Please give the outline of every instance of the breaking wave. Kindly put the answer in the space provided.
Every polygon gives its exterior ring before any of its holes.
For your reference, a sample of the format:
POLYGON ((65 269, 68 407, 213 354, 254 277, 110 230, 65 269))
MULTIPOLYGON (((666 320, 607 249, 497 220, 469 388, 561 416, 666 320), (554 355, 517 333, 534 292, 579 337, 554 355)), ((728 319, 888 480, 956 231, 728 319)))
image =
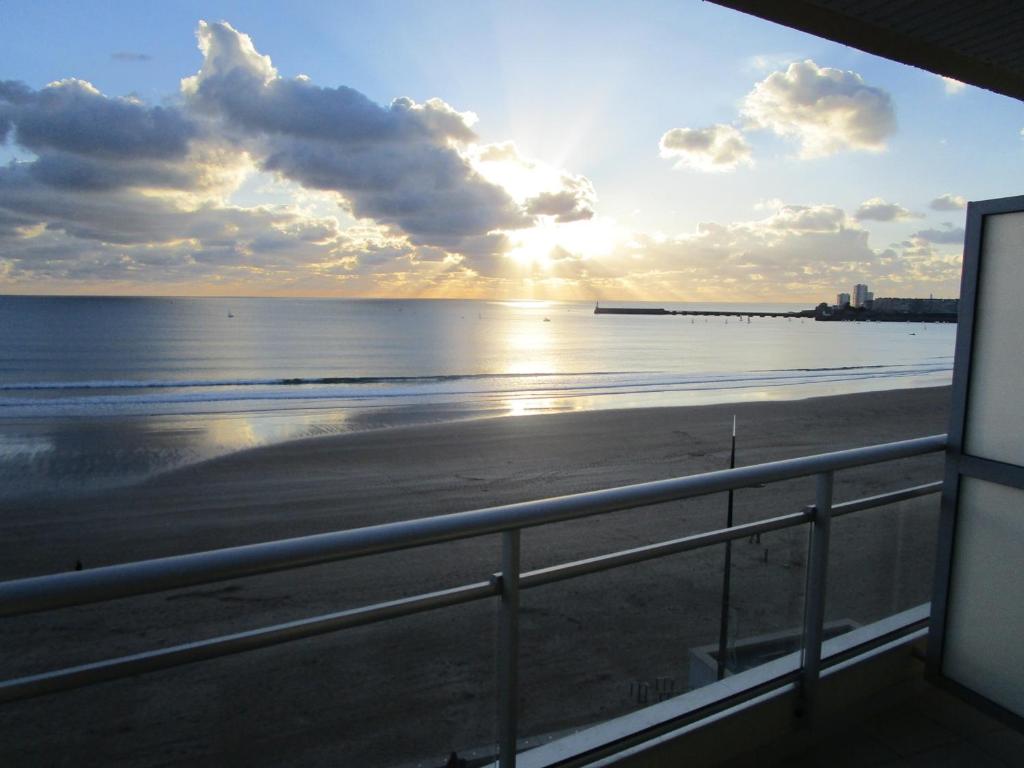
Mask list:
POLYGON ((415 404, 466 402, 521 398, 564 398, 683 391, 746 389, 876 379, 934 377, 949 373, 953 365, 950 360, 901 365, 874 365, 710 373, 646 372, 512 373, 410 376, 337 376, 246 379, 75 381, 0 384, 0 413, 6 416, 107 414, 174 413, 200 412, 211 409, 280 408, 332 405, 415 404))

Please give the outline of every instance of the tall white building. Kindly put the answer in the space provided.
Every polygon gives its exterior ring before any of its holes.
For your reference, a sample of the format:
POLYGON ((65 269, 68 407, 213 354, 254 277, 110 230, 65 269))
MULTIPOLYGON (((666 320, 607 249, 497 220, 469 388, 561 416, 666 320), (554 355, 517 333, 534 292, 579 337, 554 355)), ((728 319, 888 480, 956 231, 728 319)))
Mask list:
POLYGON ((868 298, 868 286, 864 284, 855 284, 854 289, 852 307, 863 307, 868 298))

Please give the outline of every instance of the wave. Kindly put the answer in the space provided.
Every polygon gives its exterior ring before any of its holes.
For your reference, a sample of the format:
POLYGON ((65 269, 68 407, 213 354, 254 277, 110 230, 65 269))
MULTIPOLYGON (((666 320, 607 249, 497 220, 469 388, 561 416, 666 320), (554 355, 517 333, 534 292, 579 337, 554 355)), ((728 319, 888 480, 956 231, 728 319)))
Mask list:
MULTIPOLYGON (((528 373, 493 373, 408 376, 372 376, 358 377, 338 376, 316 377, 296 377, 253 379, 175 380, 100 380, 14 383, 0 384, 0 391, 37 391, 60 390, 203 388, 265 386, 401 384, 432 383, 466 380, 534 378, 573 376, 602 376, 625 375, 631 372, 617 371, 597 371, 569 374, 544 372, 528 373)), ((638 373, 659 373, 643 371, 638 373)))
POLYGON ((52 414, 206 412, 220 409, 322 407, 331 405, 361 407, 388 404, 480 402, 498 399, 568 398, 768 387, 943 375, 951 372, 951 363, 848 366, 833 368, 706 373, 640 372, 524 373, 411 376, 331 377, 182 381, 59 382, 0 386, 1 391, 22 390, 21 396, 0 397, 0 416, 52 414))
MULTIPOLYGON (((806 368, 778 369, 764 369, 764 372, 815 372, 838 371, 852 371, 861 370, 884 369, 916 368, 921 366, 920 362, 916 364, 880 364, 853 366, 841 366, 806 368)), ((936 356, 928 359, 931 360, 947 360, 951 371, 952 357, 944 356, 936 356)), ((934 362, 929 365, 939 365, 934 362)))

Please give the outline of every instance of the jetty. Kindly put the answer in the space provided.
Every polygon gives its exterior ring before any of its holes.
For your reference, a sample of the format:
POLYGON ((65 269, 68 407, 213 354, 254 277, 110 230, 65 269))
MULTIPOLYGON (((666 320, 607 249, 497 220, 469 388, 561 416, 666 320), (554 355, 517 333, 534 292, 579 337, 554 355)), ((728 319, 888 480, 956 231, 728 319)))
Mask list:
POLYGON ((633 315, 667 315, 750 318, 754 317, 765 318, 815 318, 815 310, 811 309, 807 310, 784 312, 758 311, 724 310, 668 310, 663 308, 611 307, 602 307, 596 305, 593 314, 633 315))
MULTIPOLYGON (((845 307, 839 308, 821 304, 815 308, 788 312, 730 310, 669 310, 662 308, 636 307, 602 307, 595 305, 594 314, 629 315, 729 317, 746 318, 798 318, 829 322, 892 322, 915 323, 957 323, 958 317, 956 310, 957 300, 934 300, 951 303, 954 308, 952 312, 944 307, 937 311, 927 311, 914 307, 905 311, 899 311, 845 307)), ((931 300, 912 300, 924 303, 931 300)))

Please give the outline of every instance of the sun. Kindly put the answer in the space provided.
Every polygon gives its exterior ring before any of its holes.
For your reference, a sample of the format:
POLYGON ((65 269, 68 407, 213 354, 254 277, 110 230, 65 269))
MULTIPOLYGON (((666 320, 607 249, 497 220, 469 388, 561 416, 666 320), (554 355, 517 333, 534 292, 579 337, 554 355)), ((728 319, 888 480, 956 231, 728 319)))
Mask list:
POLYGON ((591 219, 568 223, 559 223, 552 220, 542 220, 531 228, 507 233, 513 245, 506 254, 516 265, 542 271, 552 271, 560 260, 566 257, 585 260, 609 258, 629 240, 629 233, 610 218, 596 216, 591 219))

